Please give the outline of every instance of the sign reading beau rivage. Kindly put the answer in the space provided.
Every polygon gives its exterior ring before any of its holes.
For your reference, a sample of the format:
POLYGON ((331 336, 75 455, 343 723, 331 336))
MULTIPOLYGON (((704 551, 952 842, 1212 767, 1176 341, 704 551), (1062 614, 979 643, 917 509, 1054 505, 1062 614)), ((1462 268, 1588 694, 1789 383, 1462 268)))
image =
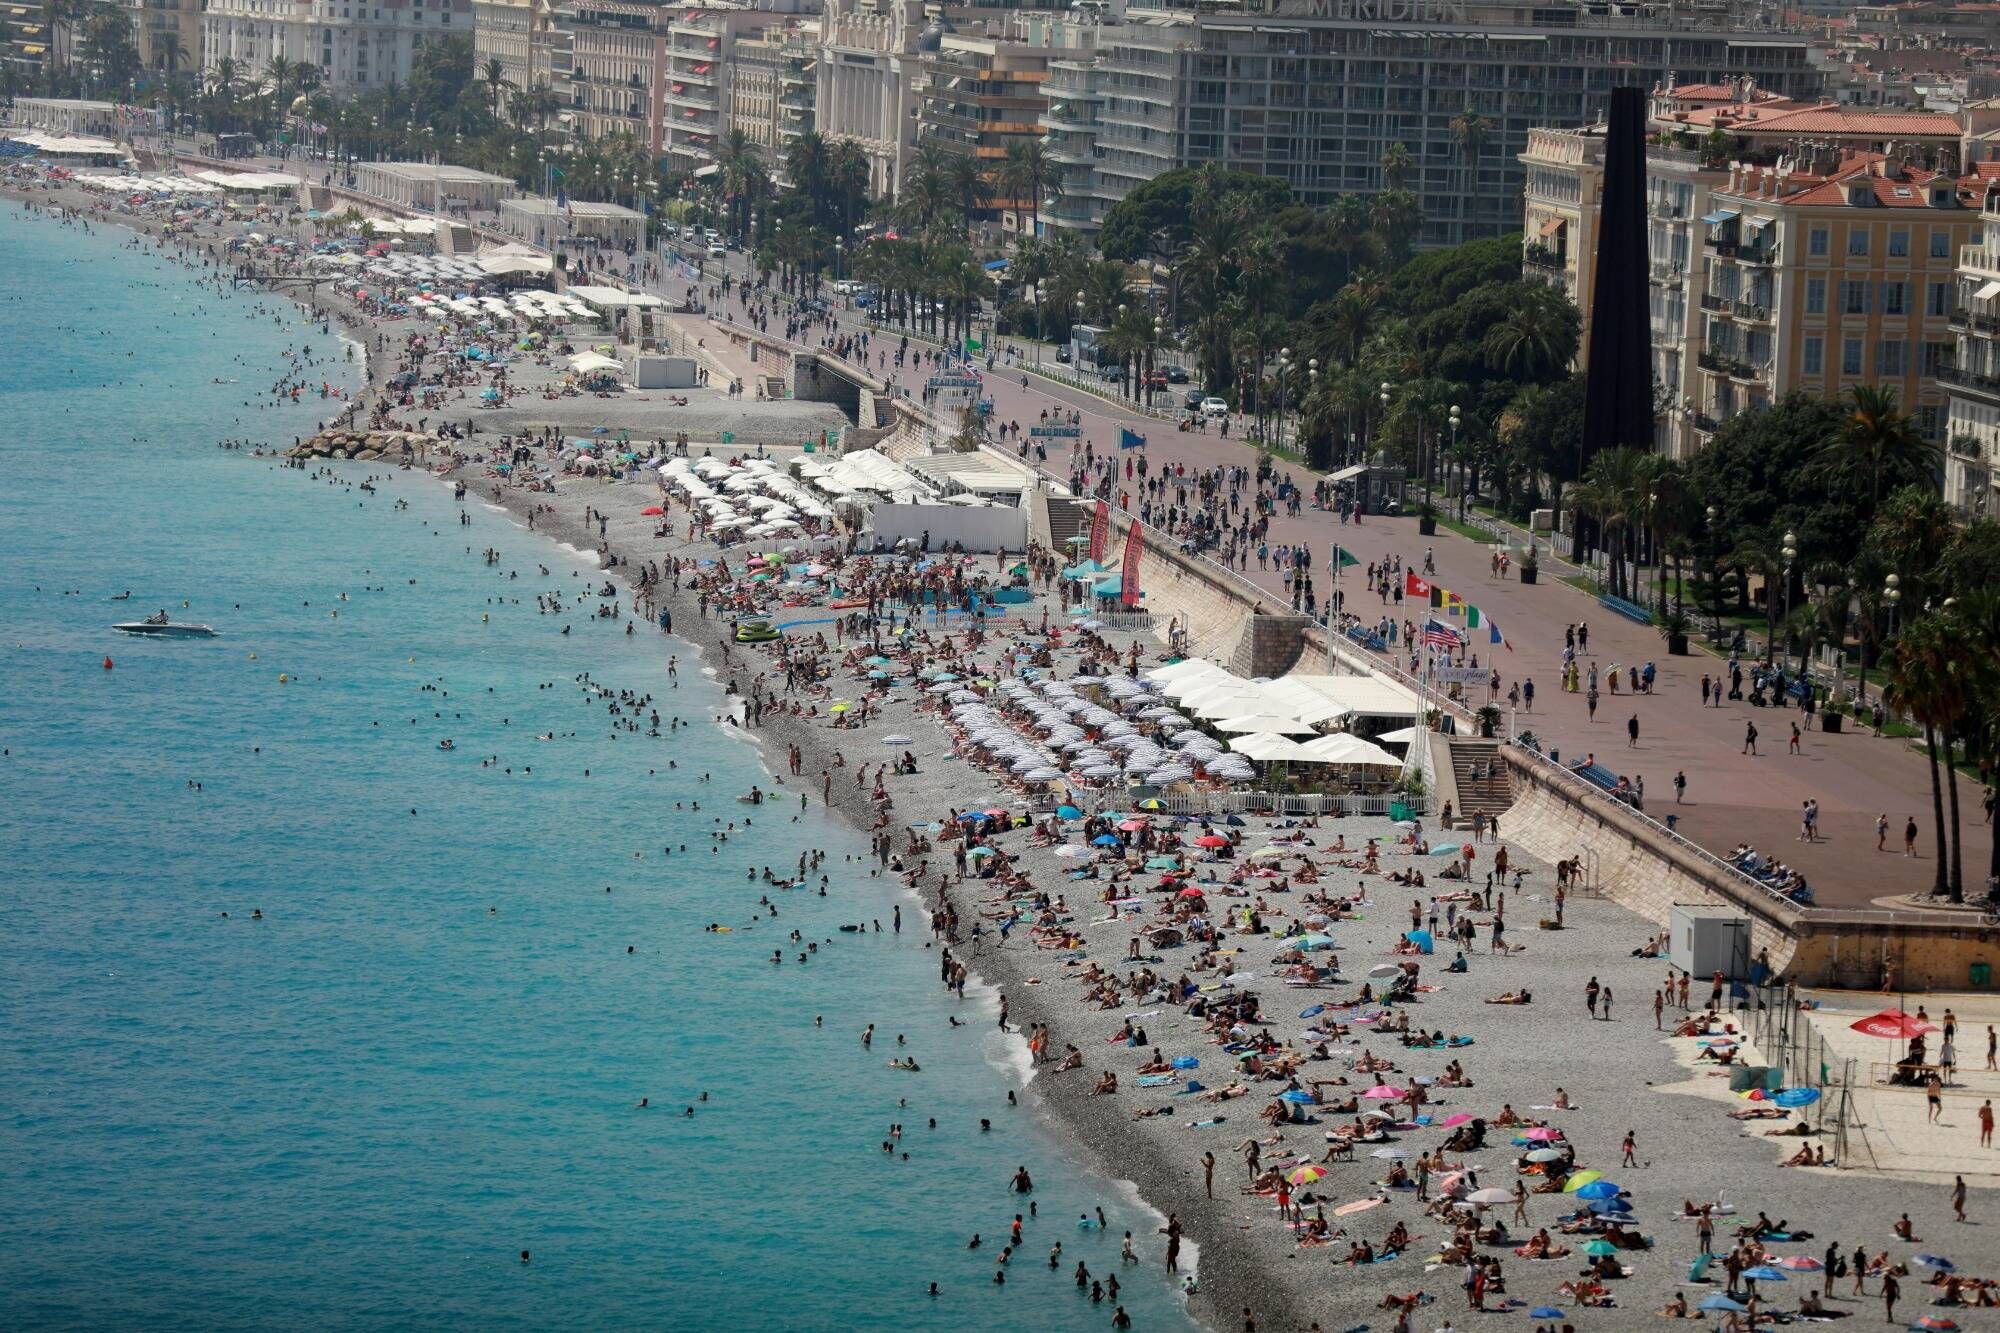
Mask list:
POLYGON ((1463 0, 1272 0, 1271 12, 1287 16, 1395 24, 1468 24, 1467 7, 1463 0))

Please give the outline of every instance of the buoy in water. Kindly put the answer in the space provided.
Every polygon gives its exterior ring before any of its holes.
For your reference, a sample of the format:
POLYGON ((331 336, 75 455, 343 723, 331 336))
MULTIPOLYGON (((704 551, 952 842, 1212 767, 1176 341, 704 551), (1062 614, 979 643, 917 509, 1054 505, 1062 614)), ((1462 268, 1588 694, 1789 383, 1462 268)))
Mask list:
POLYGON ((287 673, 281 673, 278 677, 278 682, 281 684, 288 684, 290 678, 287 673))
POLYGON ((490 623, 490 613, 482 613, 482 623, 490 623))
POLYGON ((110 670, 114 669, 114 663, 112 658, 107 655, 103 661, 103 669, 110 670))
POLYGON ((258 654, 254 651, 249 654, 250 660, 254 661, 258 659, 258 654))

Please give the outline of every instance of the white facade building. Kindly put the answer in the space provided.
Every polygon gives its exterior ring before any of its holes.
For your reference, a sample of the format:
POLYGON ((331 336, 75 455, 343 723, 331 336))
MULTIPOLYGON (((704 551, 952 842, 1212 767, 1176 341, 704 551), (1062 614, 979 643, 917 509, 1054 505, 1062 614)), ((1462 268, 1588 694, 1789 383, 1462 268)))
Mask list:
POLYGON ((827 0, 821 28, 815 113, 819 133, 828 138, 856 141, 871 163, 870 194, 894 197, 918 138, 919 84, 923 55, 940 49, 943 27, 926 24, 922 0, 827 0))
POLYGON ((319 67, 323 89, 337 96, 408 81, 417 44, 428 38, 472 35, 472 0, 228 0, 212 0, 201 19, 200 68, 211 69, 226 57, 254 76, 276 56, 319 67))

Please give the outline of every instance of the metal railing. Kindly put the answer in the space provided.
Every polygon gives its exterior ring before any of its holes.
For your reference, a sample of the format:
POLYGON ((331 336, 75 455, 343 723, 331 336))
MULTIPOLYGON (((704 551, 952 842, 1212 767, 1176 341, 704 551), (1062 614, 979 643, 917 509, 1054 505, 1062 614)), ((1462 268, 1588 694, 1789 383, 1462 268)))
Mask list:
POLYGON ((1649 835, 1678 848, 1729 882, 1740 886, 1746 894, 1788 919, 1795 918, 1803 912, 1802 907, 1785 894, 1675 831, 1664 822, 1654 818, 1636 806, 1618 800, 1608 792, 1579 776, 1559 761, 1540 751, 1510 739, 1507 743, 1524 761, 1537 766, 1545 776, 1554 777, 1566 788, 1593 801, 1604 801, 1616 806, 1626 815, 1647 825, 1649 835))

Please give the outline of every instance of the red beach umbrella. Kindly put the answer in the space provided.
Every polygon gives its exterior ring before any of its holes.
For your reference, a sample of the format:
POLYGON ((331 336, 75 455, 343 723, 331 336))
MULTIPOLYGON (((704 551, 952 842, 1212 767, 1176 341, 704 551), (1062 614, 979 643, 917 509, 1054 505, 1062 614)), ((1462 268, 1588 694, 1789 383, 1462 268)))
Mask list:
POLYGON ((1904 1010, 1885 1010, 1850 1024, 1851 1029, 1872 1036, 1893 1039, 1908 1039, 1927 1032, 1936 1031, 1936 1026, 1919 1020, 1904 1010))

